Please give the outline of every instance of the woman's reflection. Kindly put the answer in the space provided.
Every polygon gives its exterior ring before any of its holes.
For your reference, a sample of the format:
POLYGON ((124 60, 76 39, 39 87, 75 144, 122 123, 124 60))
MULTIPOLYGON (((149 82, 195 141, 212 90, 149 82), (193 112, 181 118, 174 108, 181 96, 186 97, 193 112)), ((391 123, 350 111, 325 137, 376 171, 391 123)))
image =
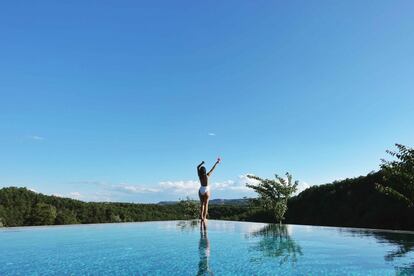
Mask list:
POLYGON ((210 248, 210 244, 208 239, 207 230, 207 223, 206 221, 202 221, 201 223, 200 221, 200 230, 199 251, 199 259, 200 257, 198 268, 199 266, 197 275, 213 275, 209 267, 210 248))

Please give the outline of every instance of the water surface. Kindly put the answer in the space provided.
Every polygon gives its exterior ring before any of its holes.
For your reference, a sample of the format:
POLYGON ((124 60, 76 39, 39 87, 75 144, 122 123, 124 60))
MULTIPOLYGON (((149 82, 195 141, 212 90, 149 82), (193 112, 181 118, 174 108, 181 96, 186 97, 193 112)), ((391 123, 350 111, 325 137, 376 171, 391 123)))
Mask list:
POLYGON ((61 226, 9 228, 0 230, 0 275, 103 275, 124 274, 146 275, 292 275, 414 275, 414 233, 406 232, 292 225, 281 225, 241 222, 218 221, 210 220, 207 225, 207 230, 201 230, 198 221, 175 221, 61 226))

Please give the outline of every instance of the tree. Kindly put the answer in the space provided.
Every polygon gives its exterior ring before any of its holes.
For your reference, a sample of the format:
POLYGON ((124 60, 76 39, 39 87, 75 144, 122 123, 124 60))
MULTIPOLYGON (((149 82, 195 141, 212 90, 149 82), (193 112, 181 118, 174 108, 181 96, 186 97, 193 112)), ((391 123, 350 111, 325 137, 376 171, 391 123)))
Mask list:
POLYGON ((191 198, 188 197, 184 200, 180 200, 179 205, 181 209, 182 207, 183 213, 184 213, 186 218, 190 219, 194 219, 198 217, 199 211, 199 206, 196 201, 191 199, 191 198))
POLYGON ((55 224, 59 225, 72 224, 78 224, 79 222, 76 217, 76 216, 73 211, 67 210, 68 209, 64 209, 58 212, 55 220, 55 224))
POLYGON ((54 206, 44 203, 37 203, 33 209, 32 211, 31 218, 32 225, 53 225, 55 221, 57 215, 56 213, 56 209, 54 206))
POLYGON ((410 208, 414 207, 414 149, 397 143, 396 146, 398 151, 393 151, 387 150, 387 153, 394 157, 397 160, 390 161, 382 160, 381 168, 384 175, 383 179, 385 184, 376 184, 377 189, 385 194, 395 198, 410 208))
POLYGON ((5 215, 5 211, 3 206, 1 204, 0 207, 0 227, 4 227, 5 225, 4 217, 5 215))
POLYGON ((292 175, 286 172, 287 179, 282 178, 276 174, 274 179, 263 179, 259 177, 251 175, 248 175, 248 178, 253 179, 259 182, 256 184, 246 184, 246 186, 254 190, 259 196, 257 202, 266 209, 272 212, 276 220, 280 222, 284 219, 284 215, 287 210, 287 204, 288 200, 297 189, 299 182, 292 180, 292 175))

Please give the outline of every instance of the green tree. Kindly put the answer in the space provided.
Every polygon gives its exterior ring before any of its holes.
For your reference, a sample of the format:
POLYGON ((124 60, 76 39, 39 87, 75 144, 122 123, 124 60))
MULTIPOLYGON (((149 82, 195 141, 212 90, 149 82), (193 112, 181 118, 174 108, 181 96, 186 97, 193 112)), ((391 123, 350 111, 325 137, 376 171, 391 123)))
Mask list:
POLYGON ((287 204, 288 200, 293 194, 297 189, 299 182, 292 180, 292 175, 286 172, 287 179, 282 178, 276 174, 274 179, 263 179, 259 177, 251 175, 247 175, 251 179, 257 180, 259 182, 256 184, 246 184, 246 186, 254 190, 259 196, 257 200, 257 203, 267 210, 271 211, 274 215, 275 219, 281 223, 287 210, 287 204))
POLYGON ((72 224, 77 224, 79 223, 74 212, 66 209, 64 209, 62 210, 57 212, 56 218, 55 220, 55 224, 59 225, 72 224))
POLYGON ((180 202, 178 204, 183 211, 184 214, 187 219, 195 219, 198 217, 199 213, 199 206, 197 202, 197 201, 190 199, 192 198, 187 197, 186 199, 180 200, 180 202))
POLYGON ((397 199, 412 208, 414 205, 414 149, 397 143, 396 146, 398 151, 393 151, 387 150, 387 153, 396 158, 392 161, 382 160, 381 168, 384 175, 384 184, 376 184, 377 189, 385 194, 397 199))
POLYGON ((0 227, 4 227, 5 225, 4 216, 5 218, 5 211, 3 206, 1 204, 0 207, 0 227))
POLYGON ((50 225, 54 224, 57 215, 55 207, 49 204, 43 203, 37 203, 33 209, 32 211, 31 218, 32 225, 50 225))

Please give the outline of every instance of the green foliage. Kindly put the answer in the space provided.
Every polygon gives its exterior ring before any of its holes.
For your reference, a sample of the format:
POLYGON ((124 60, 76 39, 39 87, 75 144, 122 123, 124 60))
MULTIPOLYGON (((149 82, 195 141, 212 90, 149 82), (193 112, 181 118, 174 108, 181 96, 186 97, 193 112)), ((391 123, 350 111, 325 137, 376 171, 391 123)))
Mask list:
MULTIPOLYGON (((126 222, 164 220, 180 220, 194 218, 198 217, 199 206, 198 202, 187 199, 179 204, 164 205, 152 204, 114 203, 90 202, 84 202, 72 199, 53 196, 49 196, 33 192, 24 188, 9 187, 0 189, 0 217, 4 226, 15 226, 59 224, 126 222)), ((247 207, 237 206, 218 205, 214 206, 210 206, 210 218, 215 219, 244 219, 244 213, 247 207)))
POLYGON ((397 160, 390 161, 382 160, 381 168, 384 175, 384 185, 377 184, 376 188, 381 192, 398 200, 410 207, 414 207, 414 149, 397 143, 396 146, 398 151, 386 151, 397 160))
POLYGON ((55 207, 49 204, 43 203, 37 203, 33 209, 32 210, 31 221, 31 225, 47 225, 54 224, 57 215, 55 207))
POLYGON ((298 181, 293 182, 292 177, 293 176, 286 172, 287 180, 275 174, 275 179, 263 179, 256 176, 248 175, 249 178, 253 179, 258 181, 258 184, 247 184, 246 186, 253 189, 259 195, 257 203, 263 206, 264 209, 272 211, 276 220, 280 222, 284 219, 284 214, 286 213, 288 200, 293 194, 297 189, 298 181))
POLYGON ((310 187, 296 196, 291 198, 288 203, 289 208, 286 215, 286 223, 353 227, 393 229, 401 229, 414 230, 414 210, 412 210, 397 200, 382 193, 376 189, 376 183, 384 184, 383 172, 380 171, 355 178, 351 178, 339 181, 333 183, 310 187))
POLYGON ((77 218, 76 219, 76 214, 72 211, 67 209, 63 209, 58 212, 55 220, 55 224, 59 225, 74 224, 78 224, 79 222, 77 218))
POLYGON ((5 222, 4 224, 4 222, 5 210, 3 206, 1 204, 0 207, 0 227, 4 227, 5 222))
POLYGON ((152 220, 163 220, 184 219, 183 210, 177 205, 165 206, 154 204, 109 203, 91 202, 87 203, 72 199, 53 196, 48 196, 32 192, 24 188, 9 187, 0 189, 0 215, 5 226, 43 225, 50 224, 96 223, 119 222, 145 221, 152 220))
POLYGON ((178 204, 179 206, 183 211, 186 218, 187 219, 193 219, 198 218, 199 212, 199 205, 197 201, 191 199, 191 198, 188 197, 184 200, 180 200, 178 204))
MULTIPOLYGON (((16 226, 58 224, 126 222, 164 220, 178 220, 189 219, 198 217, 199 207, 198 202, 188 198, 177 204, 166 205, 150 204, 114 203, 90 202, 84 202, 72 199, 53 196, 49 196, 33 192, 24 188, 9 187, 0 189, 0 217, 4 226, 16 226)), ((249 219, 254 220, 246 205, 211 205, 209 209, 209 218, 214 219, 246 220, 249 219)))

